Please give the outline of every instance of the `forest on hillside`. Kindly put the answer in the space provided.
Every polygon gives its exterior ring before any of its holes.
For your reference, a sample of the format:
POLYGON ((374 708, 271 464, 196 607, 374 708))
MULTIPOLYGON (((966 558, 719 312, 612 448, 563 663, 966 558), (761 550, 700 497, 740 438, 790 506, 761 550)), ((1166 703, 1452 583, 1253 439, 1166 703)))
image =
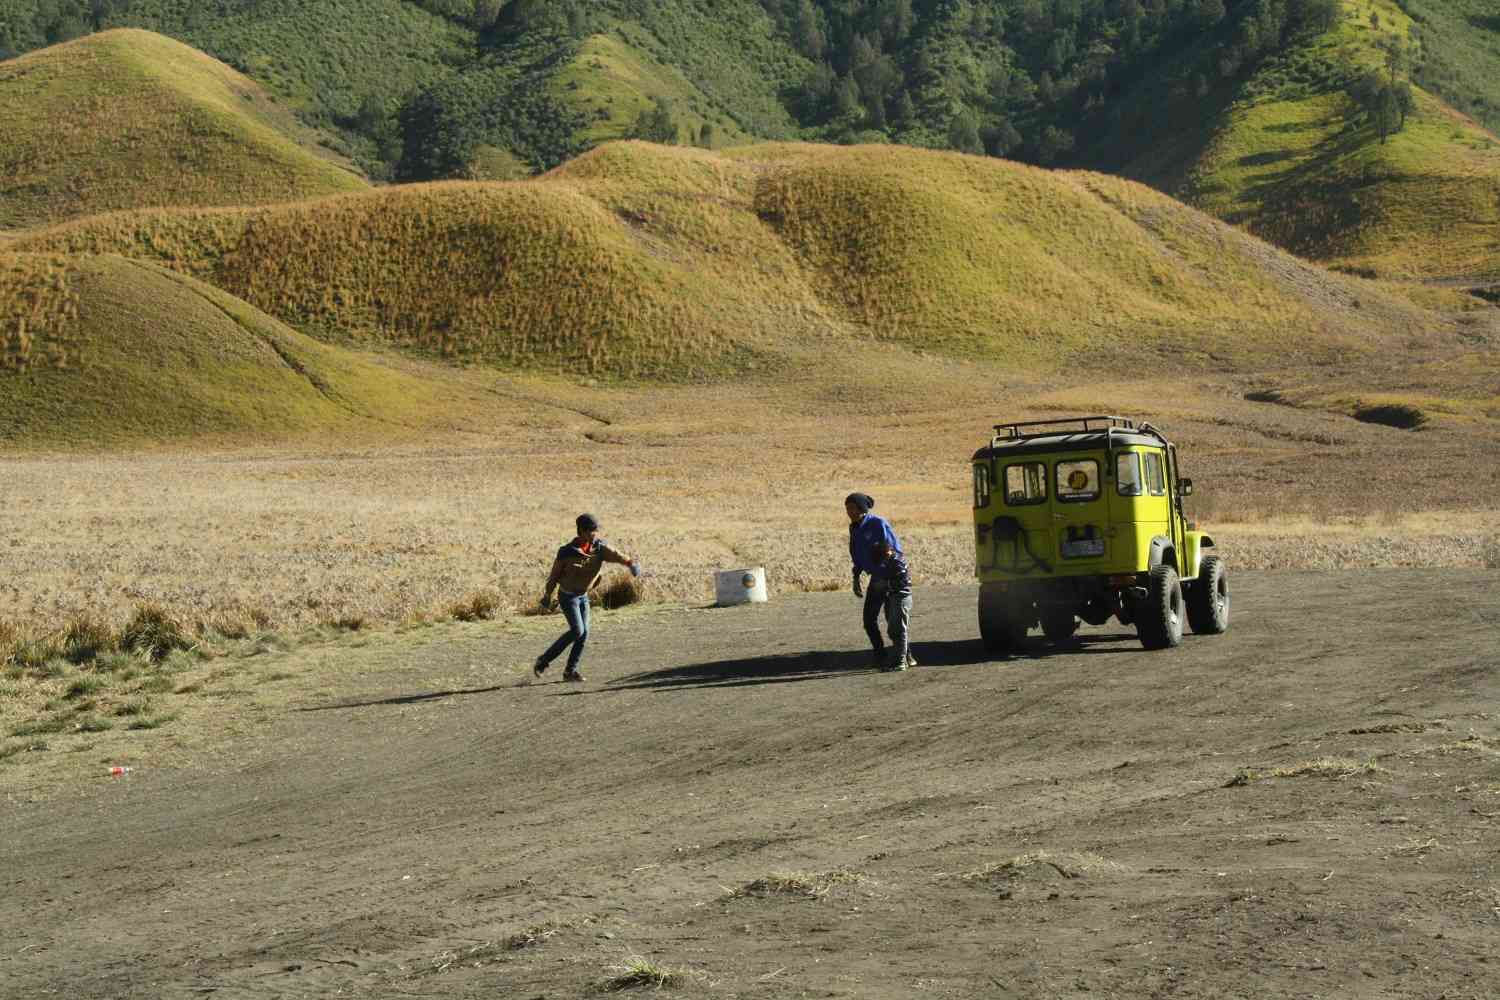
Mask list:
MULTIPOLYGON (((144 27, 182 39, 264 82, 314 123, 337 132, 350 154, 376 177, 415 180, 462 175, 480 147, 504 149, 534 170, 546 169, 582 150, 587 114, 548 84, 588 36, 634 26, 654 46, 653 57, 680 70, 734 129, 753 136, 847 142, 892 142, 1000 156, 1040 164, 1123 165, 1165 120, 1201 118, 1257 68, 1336 23, 1344 0, 719 0, 130 0, 0 0, 0 58, 112 26, 144 27)), ((1449 46, 1446 40, 1459 30, 1500 40, 1500 21, 1462 10, 1487 0, 1402 0, 1425 32, 1407 68, 1415 79, 1440 81, 1453 100, 1483 117, 1500 109, 1498 42, 1492 68, 1483 45, 1449 46)), ((640 117, 634 133, 660 141, 710 141, 710 130, 686 134, 666 101, 640 117)), ((1358 99, 1360 81, 1328 79, 1303 83, 1344 86, 1358 99)), ((1395 108, 1400 94, 1365 94, 1365 99, 1395 108)))

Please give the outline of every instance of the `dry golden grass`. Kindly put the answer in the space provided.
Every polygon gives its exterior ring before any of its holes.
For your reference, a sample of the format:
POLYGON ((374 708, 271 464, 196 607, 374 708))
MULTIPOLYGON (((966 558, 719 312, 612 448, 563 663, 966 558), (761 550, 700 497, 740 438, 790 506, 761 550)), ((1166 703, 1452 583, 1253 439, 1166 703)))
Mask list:
POLYGON ((289 200, 366 187, 364 180, 320 155, 310 136, 289 114, 274 107, 256 84, 223 64, 178 42, 144 31, 116 29, 0 63, 0 228, 27 226, 104 211, 159 205, 226 205, 289 200))
POLYGON ((603 146, 536 181, 418 185, 278 206, 224 210, 180 209, 114 213, 15 236, 13 251, 81 254, 107 252, 150 259, 213 284, 299 330, 524 368, 677 381, 794 373, 825 348, 877 339, 957 359, 1004 358, 1012 371, 1054 373, 1079 360, 1095 365, 1124 357, 1167 355, 1193 370, 1218 370, 1227 362, 1322 362, 1371 353, 1416 336, 1450 342, 1458 327, 1384 286, 1315 269, 1140 185, 1096 174, 1043 171, 1003 161, 905 148, 770 144, 719 153, 630 142, 603 146))
POLYGON ((454 387, 495 399, 498 408, 436 437, 378 446, 370 438, 224 451, 165 451, 109 455, 17 455, 1 459, 0 547, 8 574, 0 589, 0 620, 53 629, 86 612, 118 629, 138 602, 155 601, 180 621, 225 635, 362 618, 370 627, 451 616, 455 605, 485 594, 499 618, 536 604, 552 556, 582 509, 602 516, 605 536, 642 559, 650 601, 708 602, 714 569, 765 565, 772 591, 842 589, 848 585, 844 495, 857 488, 873 494, 900 534, 920 585, 966 583, 973 575, 968 458, 997 420, 1115 410, 1156 420, 1181 446, 1183 469, 1198 484, 1189 514, 1214 535, 1231 569, 1483 565, 1500 549, 1500 446, 1488 422, 1444 418, 1416 433, 1360 423, 1338 413, 1242 400, 1233 382, 1103 383, 1089 389, 999 384, 963 364, 903 362, 894 350, 872 349, 846 361, 830 354, 816 383, 661 389, 607 388, 473 372, 454 374, 454 387))
POLYGON ((213 287, 151 263, 107 256, 66 258, 0 254, 0 447, 65 447, 91 449, 145 442, 291 440, 302 437, 394 440, 415 432, 427 437, 457 423, 482 429, 508 408, 479 385, 459 385, 451 369, 356 354, 306 337, 213 287))

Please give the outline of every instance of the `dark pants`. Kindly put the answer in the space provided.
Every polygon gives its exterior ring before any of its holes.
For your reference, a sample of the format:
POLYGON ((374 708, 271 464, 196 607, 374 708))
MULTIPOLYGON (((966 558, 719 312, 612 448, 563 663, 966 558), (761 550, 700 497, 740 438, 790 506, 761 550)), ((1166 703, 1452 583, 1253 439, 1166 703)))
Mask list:
POLYGON ((543 664, 549 664, 568 647, 572 647, 567 663, 567 671, 576 671, 585 647, 589 630, 589 599, 587 593, 577 595, 559 592, 559 606, 568 623, 569 631, 560 636, 541 657, 543 664))
POLYGON ((879 626, 879 618, 883 609, 892 647, 892 663, 899 664, 904 662, 909 653, 909 627, 912 604, 911 591, 908 584, 877 579, 871 579, 865 593, 864 610, 864 626, 873 648, 878 654, 884 650, 884 644, 879 626))

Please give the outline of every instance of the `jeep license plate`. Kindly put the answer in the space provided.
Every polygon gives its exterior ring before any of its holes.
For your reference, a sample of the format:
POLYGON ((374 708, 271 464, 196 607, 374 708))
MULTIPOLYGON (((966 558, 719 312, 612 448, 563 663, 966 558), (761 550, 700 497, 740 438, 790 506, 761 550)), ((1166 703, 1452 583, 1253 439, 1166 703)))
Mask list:
POLYGON ((1065 540, 1062 544, 1062 554, 1064 558, 1073 558, 1097 556, 1105 555, 1105 540, 1101 538, 1089 539, 1065 540))

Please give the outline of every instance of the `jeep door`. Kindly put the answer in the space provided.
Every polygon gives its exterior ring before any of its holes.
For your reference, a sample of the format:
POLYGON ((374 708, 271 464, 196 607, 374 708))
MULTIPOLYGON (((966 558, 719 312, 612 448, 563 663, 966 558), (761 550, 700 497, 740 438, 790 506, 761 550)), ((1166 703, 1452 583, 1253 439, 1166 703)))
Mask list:
POLYGON ((1169 471, 1166 453, 1157 448, 1132 448, 1116 452, 1115 487, 1111 501, 1115 515, 1114 526, 1124 551, 1117 553, 1117 568, 1126 572, 1137 572, 1149 566, 1153 538, 1172 538, 1172 510, 1169 492, 1169 471))
POLYGON ((1108 548, 1106 533, 1109 522, 1109 509, 1105 494, 1105 455, 1101 453, 1078 453, 1053 459, 1052 493, 1050 516, 1055 537, 1053 555, 1058 561, 1058 571, 1065 574, 1093 572, 1106 557, 1108 548))
POLYGON ((1046 457, 1022 456, 997 459, 996 483, 999 502, 994 505, 998 515, 990 532, 992 568, 1011 576, 1044 575, 1055 562, 1050 501, 1051 496, 1050 463, 1046 457), (1009 538, 1001 523, 1007 517, 1015 522, 1016 530, 1009 538))

